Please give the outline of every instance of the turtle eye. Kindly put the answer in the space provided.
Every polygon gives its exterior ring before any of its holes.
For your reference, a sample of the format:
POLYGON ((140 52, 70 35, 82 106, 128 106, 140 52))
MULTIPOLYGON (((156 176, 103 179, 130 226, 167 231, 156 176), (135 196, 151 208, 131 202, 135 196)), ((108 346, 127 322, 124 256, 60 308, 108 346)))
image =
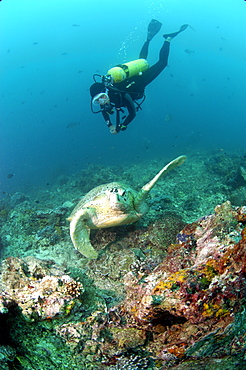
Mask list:
POLYGON ((111 189, 110 192, 117 193, 118 193, 118 188, 115 187, 111 189))

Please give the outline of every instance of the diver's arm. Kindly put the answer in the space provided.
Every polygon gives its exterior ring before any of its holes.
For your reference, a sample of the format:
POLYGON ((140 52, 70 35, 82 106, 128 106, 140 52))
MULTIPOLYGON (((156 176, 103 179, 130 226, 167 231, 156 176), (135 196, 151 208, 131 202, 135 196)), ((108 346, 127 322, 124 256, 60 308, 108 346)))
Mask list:
POLYGON ((108 127, 112 126, 111 119, 110 121, 110 116, 103 108, 102 113, 102 114, 106 124, 107 124, 108 127))
POLYGON ((126 107, 128 111, 128 114, 124 121, 122 122, 121 126, 121 130, 127 129, 126 128, 126 127, 136 116, 136 111, 135 107, 134 102, 131 97, 127 92, 124 96, 124 102, 126 107))

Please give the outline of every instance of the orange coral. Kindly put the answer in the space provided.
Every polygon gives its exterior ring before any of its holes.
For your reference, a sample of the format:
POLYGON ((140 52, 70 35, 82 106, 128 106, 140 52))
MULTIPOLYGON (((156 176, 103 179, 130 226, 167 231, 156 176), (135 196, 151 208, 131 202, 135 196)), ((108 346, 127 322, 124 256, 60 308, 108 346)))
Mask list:
POLYGON ((185 280, 187 276, 186 273, 186 269, 183 269, 168 276, 166 281, 161 280, 156 286, 153 291, 153 293, 159 292, 166 289, 172 289, 174 286, 179 285, 185 280))
POLYGON ((186 344, 182 343, 179 345, 173 345, 172 347, 168 348, 168 352, 169 352, 179 358, 183 358, 185 355, 185 345, 186 344))

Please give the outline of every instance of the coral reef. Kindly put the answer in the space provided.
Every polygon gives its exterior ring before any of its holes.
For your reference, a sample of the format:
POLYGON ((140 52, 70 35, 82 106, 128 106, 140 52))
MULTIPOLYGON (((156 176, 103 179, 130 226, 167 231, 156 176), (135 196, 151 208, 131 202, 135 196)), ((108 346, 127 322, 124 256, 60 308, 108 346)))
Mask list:
MULTIPOLYGON (((202 322, 208 317, 228 316, 237 305, 238 299, 242 299, 245 282, 244 276, 245 262, 245 232, 237 220, 242 218, 242 212, 243 208, 235 212, 228 201, 215 209, 215 214, 203 218, 194 223, 187 225, 177 236, 178 244, 173 244, 169 247, 167 256, 161 264, 144 280, 143 289, 137 287, 138 295, 137 300, 141 302, 135 310, 135 316, 141 321, 151 322, 157 316, 166 311, 174 315, 178 313, 182 317, 193 322, 202 322)), ((131 272, 126 277, 126 284, 130 286, 129 291, 133 289, 133 276, 131 272)), ((134 310, 130 306, 129 311, 134 310)))
POLYGON ((27 321, 34 321, 48 319, 52 319, 56 317, 68 314, 76 303, 76 299, 83 291, 83 287, 81 283, 74 280, 51 261, 40 261, 33 257, 28 257, 24 260, 14 257, 10 257, 1 263, 0 274, 0 287, 2 294, 0 301, 1 312, 6 313, 7 308, 16 305, 20 308, 23 316, 27 321))
MULTIPOLYGON (((246 361, 244 350, 246 343, 245 277, 246 257, 246 207, 232 207, 228 201, 215 207, 215 212, 183 227, 179 232, 177 227, 168 231, 175 230, 176 240, 163 239, 164 224, 161 220, 144 230, 128 229, 129 236, 124 236, 110 246, 110 255, 115 259, 119 252, 119 246, 132 242, 128 247, 129 253, 137 244, 139 248, 124 257, 126 266, 119 266, 123 276, 119 276, 113 268, 101 278, 101 301, 95 306, 95 296, 91 301, 88 283, 83 284, 69 276, 63 268, 58 266, 52 261, 43 261, 33 257, 17 258, 12 256, 1 262, 1 315, 13 315, 17 308, 20 310, 12 324, 14 329, 17 321, 19 328, 25 325, 42 325, 44 329, 48 322, 50 334, 49 351, 55 351, 51 344, 53 340, 66 349, 65 354, 72 359, 74 368, 81 369, 109 370, 126 369, 190 369, 202 359, 209 357, 208 366, 212 367, 215 359, 222 365, 228 360, 231 364, 230 368, 246 361), (117 283, 108 283, 108 287, 115 290, 122 299, 117 305, 103 283, 114 279, 117 283), (155 259, 155 248, 159 251, 158 242, 162 245, 166 244, 161 259, 155 259)), ((37 358, 21 355, 16 348, 8 345, 1 350, 6 352, 4 366, 11 362, 21 365, 23 369, 34 369, 37 358)), ((121 259, 115 260, 109 258, 109 264, 105 264, 108 254, 104 252, 98 261, 90 261, 86 270, 87 275, 96 264, 104 266, 102 270, 119 263, 121 259)), ((54 359, 50 368, 55 368, 58 361, 54 359)), ((100 275, 96 274, 95 284, 100 281, 100 275)))
MULTIPOLYGON (((122 334, 127 327, 132 327, 136 330, 145 329, 149 340, 144 347, 150 357, 154 358, 165 367, 173 366, 180 361, 198 357, 209 356, 221 359, 235 353, 235 343, 242 362, 246 360, 243 355, 246 341, 245 318, 245 297, 246 281, 245 277, 246 259, 246 230, 243 226, 246 208, 233 209, 228 201, 215 208, 215 213, 186 226, 177 236, 177 244, 172 244, 169 248, 166 258, 149 274, 136 277, 131 271, 125 275, 125 284, 127 291, 127 296, 120 308, 118 315, 121 319, 120 323, 122 334), (125 323, 121 324, 123 315, 125 323)), ((112 356, 112 344, 103 345, 105 353, 112 356)), ((138 337, 135 333, 135 348, 142 345, 141 340, 136 341, 138 337)), ((114 330, 109 327, 108 329, 114 338, 114 330)))
POLYGON ((66 369, 117 370, 162 369, 190 370, 197 368, 202 370, 245 369, 246 327, 245 291, 246 285, 246 219, 244 170, 246 166, 245 157, 218 153, 213 155, 191 159, 175 173, 171 174, 154 189, 149 200, 150 212, 134 225, 92 231, 91 241, 100 256, 95 261, 88 261, 73 248, 69 235, 69 226, 66 219, 81 196, 81 188, 84 193, 100 183, 118 180, 129 183, 136 189, 149 180, 159 167, 159 161, 117 168, 93 166, 70 178, 60 177, 53 188, 37 190, 32 194, 6 194, 0 201, 0 249, 2 260, 0 270, 0 368, 4 370, 41 370, 66 369))

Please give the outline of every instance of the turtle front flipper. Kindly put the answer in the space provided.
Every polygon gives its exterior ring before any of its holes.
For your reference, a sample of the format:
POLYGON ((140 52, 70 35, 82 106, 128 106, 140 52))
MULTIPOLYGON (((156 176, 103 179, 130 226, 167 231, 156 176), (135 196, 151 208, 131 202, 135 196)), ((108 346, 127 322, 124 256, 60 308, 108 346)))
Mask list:
POLYGON ((166 165, 159 171, 155 177, 141 188, 136 199, 135 200, 135 205, 137 210, 138 208, 147 197, 149 192, 152 188, 162 176, 166 175, 168 172, 184 163, 186 161, 187 157, 183 155, 182 155, 173 160, 166 165))
POLYGON ((88 220, 91 216, 91 209, 87 210, 88 209, 80 209, 71 217, 67 219, 70 221, 70 234, 74 247, 82 254, 86 257, 90 259, 96 259, 98 256, 98 254, 91 244, 90 239, 90 229, 86 224, 88 220))
POLYGON ((148 193, 152 188, 162 176, 166 175, 168 172, 184 163, 186 161, 187 157, 183 155, 181 156, 180 156, 170 162, 161 169, 154 178, 141 188, 148 193))

